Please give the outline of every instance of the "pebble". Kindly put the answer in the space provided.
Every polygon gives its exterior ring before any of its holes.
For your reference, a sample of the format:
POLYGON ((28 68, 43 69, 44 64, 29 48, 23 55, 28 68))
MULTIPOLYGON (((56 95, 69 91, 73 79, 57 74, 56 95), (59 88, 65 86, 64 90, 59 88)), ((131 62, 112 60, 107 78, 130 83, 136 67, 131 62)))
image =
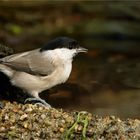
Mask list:
POLYGON ((29 115, 25 114, 21 116, 20 119, 21 120, 23 120, 27 118, 28 116, 29 115))
POLYGON ((60 128, 59 130, 62 134, 64 132, 64 128, 60 128))
POLYGON ((46 116, 45 114, 42 114, 41 117, 43 120, 47 117, 46 116))

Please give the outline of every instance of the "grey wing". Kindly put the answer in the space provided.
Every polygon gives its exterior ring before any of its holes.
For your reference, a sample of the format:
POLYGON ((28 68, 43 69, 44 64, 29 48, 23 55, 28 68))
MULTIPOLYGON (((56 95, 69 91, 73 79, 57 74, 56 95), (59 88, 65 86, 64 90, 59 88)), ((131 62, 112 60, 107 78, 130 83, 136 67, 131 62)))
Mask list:
POLYGON ((29 54, 30 54, 30 50, 29 52, 20 53, 11 55, 3 58, 1 59, 0 60, 1 63, 6 65, 16 70, 19 70, 28 72, 31 70, 29 68, 27 59, 29 54))
POLYGON ((31 71, 41 75, 47 75, 51 73, 55 70, 55 68, 54 64, 53 64, 51 59, 49 58, 51 57, 48 57, 40 52, 41 51, 35 51, 35 52, 29 55, 28 63, 31 71))
POLYGON ((42 75, 48 75, 48 73, 52 70, 50 70, 52 67, 50 63, 46 60, 42 61, 42 56, 40 54, 39 49, 37 49, 35 50, 22 53, 20 53, 8 56, 4 58, 3 57, 0 61, 2 61, 0 62, 16 70, 21 71, 27 72, 31 74, 42 75))

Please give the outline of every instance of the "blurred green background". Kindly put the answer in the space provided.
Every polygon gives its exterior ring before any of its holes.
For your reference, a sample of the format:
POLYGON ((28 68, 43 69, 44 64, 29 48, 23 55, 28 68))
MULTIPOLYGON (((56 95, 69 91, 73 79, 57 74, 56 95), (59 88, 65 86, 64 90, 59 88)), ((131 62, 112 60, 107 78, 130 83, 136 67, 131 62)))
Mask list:
POLYGON ((57 87, 48 98, 45 93, 42 98, 47 98, 48 102, 55 107, 59 108, 79 110, 86 110, 98 115, 116 115, 123 118, 127 117, 140 118, 140 43, 140 2, 136 1, 88 1, 90 2, 74 0, 76 1, 50 1, 46 0, 34 1, 32 0, 28 1, 20 0, 22 1, 2 0, 0 2, 0 44, 6 45, 13 48, 16 52, 20 52, 29 50, 40 47, 49 41, 49 40, 59 36, 66 36, 74 38, 79 41, 81 46, 88 48, 89 52, 85 55, 81 55, 77 56, 73 64, 73 70, 68 82, 63 85, 57 87))

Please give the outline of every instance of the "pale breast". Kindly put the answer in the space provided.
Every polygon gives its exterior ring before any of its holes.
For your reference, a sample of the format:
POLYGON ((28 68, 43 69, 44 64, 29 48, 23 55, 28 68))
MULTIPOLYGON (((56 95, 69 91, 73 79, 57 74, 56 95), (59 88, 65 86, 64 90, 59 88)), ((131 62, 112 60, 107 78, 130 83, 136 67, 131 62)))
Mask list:
POLYGON ((63 72, 62 70, 61 77, 62 83, 66 82, 70 75, 72 68, 72 64, 70 63, 66 64, 64 66, 63 72))

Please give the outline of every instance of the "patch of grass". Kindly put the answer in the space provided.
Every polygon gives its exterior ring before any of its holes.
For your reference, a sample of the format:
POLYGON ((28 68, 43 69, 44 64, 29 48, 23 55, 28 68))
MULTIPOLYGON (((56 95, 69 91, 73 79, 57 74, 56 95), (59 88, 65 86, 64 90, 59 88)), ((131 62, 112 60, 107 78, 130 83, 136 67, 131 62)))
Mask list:
POLYGON ((83 125, 82 134, 82 140, 86 140, 86 132, 88 124, 88 117, 86 112, 82 111, 78 113, 75 123, 66 131, 66 135, 65 139, 68 140, 72 138, 74 134, 75 130, 75 128, 78 124, 82 124, 83 125))

